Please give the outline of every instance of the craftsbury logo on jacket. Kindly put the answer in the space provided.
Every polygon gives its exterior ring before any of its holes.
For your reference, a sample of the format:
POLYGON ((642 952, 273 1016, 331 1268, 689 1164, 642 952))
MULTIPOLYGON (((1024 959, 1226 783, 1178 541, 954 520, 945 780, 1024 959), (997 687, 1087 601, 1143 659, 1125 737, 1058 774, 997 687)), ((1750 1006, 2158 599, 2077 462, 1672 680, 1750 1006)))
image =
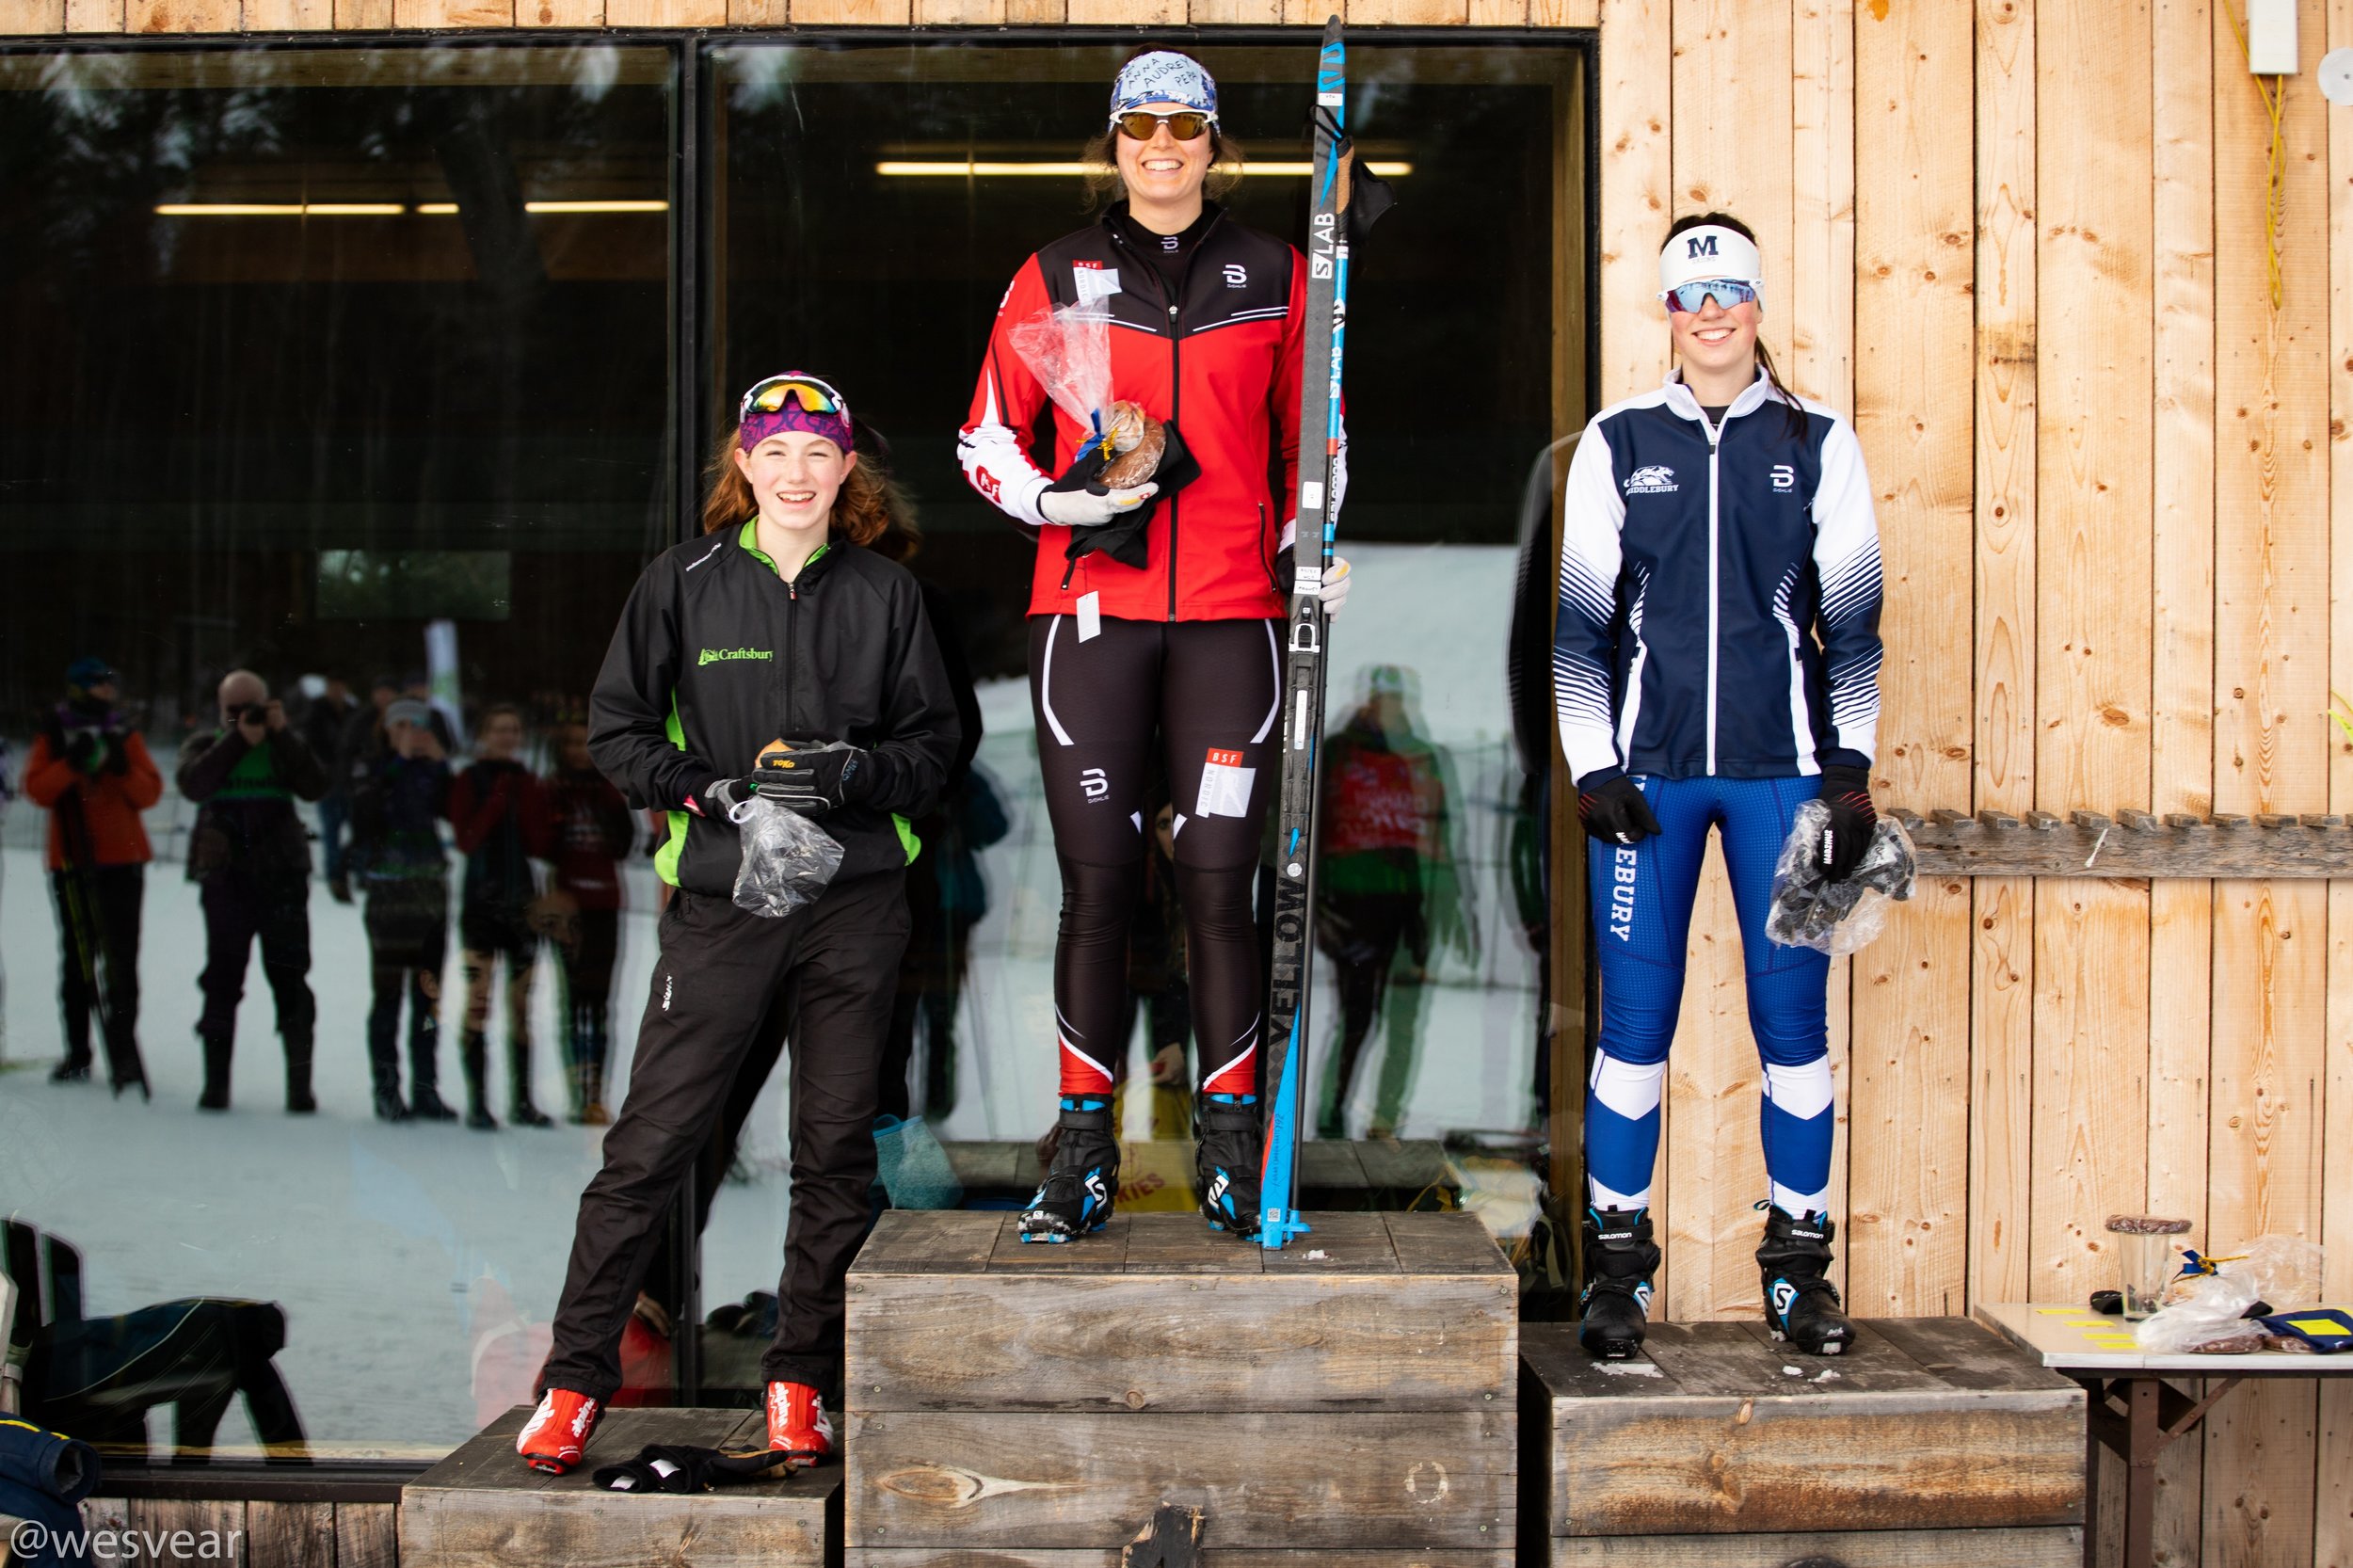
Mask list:
POLYGON ((913 576, 866 549, 838 541, 822 548, 788 584, 756 548, 749 521, 672 548, 647 567, 621 615, 590 699, 589 747, 597 764, 635 808, 668 812, 670 835, 656 859, 664 879, 696 892, 730 897, 740 859, 740 831, 721 815, 700 816, 684 808, 714 780, 748 776, 761 748, 776 739, 825 738, 845 741, 871 752, 872 786, 867 802, 816 819, 845 849, 837 882, 904 865, 918 848, 904 821, 932 808, 954 756, 960 730, 951 690, 913 576))

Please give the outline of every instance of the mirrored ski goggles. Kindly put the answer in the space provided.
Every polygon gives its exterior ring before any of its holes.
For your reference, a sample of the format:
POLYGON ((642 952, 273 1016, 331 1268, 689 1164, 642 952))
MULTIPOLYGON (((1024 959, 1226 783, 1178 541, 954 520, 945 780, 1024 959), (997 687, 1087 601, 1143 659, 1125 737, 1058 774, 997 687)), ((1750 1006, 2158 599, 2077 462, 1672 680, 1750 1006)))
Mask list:
POLYGON ((1699 313, 1709 296, 1713 296, 1721 308, 1728 311, 1741 304, 1755 301, 1760 297, 1760 290, 1753 282, 1730 279, 1692 280, 1661 292, 1658 296, 1673 313, 1699 313))
POLYGON ((1140 141, 1150 141, 1159 126, 1166 125, 1173 138, 1178 141, 1190 141, 1201 136, 1218 122, 1214 112, 1185 110, 1160 114, 1139 110, 1130 110, 1112 116, 1112 123, 1124 136, 1140 141))
POLYGON ((849 413, 845 400, 834 389, 811 376, 788 375, 770 377, 753 385, 744 395, 739 406, 738 423, 743 423, 757 413, 776 413, 782 410, 787 394, 794 395, 800 408, 808 413, 836 413, 847 418, 849 413))

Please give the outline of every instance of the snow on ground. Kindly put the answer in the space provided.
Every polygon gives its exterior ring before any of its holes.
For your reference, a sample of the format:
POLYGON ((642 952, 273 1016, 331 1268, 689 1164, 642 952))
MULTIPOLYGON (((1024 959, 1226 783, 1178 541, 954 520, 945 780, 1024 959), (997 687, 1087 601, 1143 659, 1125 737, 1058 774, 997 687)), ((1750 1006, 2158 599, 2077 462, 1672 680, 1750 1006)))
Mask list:
MULTIPOLYGON (((382 1125, 372 1120, 365 1054, 366 946, 359 911, 312 888, 313 986, 319 998, 316 1117, 288 1118, 269 1000, 255 962, 240 1016, 232 1111, 209 1116, 193 1110, 201 1074, 193 1032, 204 941, 197 893, 169 859, 149 869, 143 950, 141 1037, 155 1101, 111 1100, 103 1086, 51 1086, 44 1070, 62 1051, 54 996, 57 941, 38 851, 40 813, 20 805, 8 820, 0 860, 0 958, 8 978, 0 1085, 0 1208, 72 1240, 83 1251, 87 1310, 104 1314, 192 1294, 279 1301, 289 1313, 289 1343, 278 1359, 313 1439, 338 1452, 441 1453, 477 1429, 485 1411, 520 1397, 560 1288, 579 1191, 599 1163, 596 1129, 468 1131, 456 1125, 382 1125)), ((1385 546, 1353 551, 1359 583, 1333 638, 1334 725, 1353 707, 1366 667, 1386 662, 1414 672, 1423 732, 1452 752, 1459 787, 1457 853, 1475 866, 1477 948, 1442 956, 1424 993, 1394 992, 1420 1010, 1402 1136, 1434 1136, 1451 1127, 1518 1128, 1529 1122, 1536 971, 1511 902, 1505 855, 1517 783, 1504 700, 1503 630, 1513 561, 1505 549, 1385 546)), ((1008 680, 983 688, 986 730, 980 760, 1005 799, 1013 829, 984 859, 992 907, 977 930, 959 1027, 958 1103, 936 1128, 943 1139, 1031 1138, 1043 1128, 1054 1096, 1050 972, 1059 888, 1038 791, 1026 682, 1008 680)), ((776 1074, 746 1131, 748 1180, 722 1191, 704 1244, 705 1302, 774 1287, 786 1208, 783 1074, 776 1074)), ((652 874, 634 866, 614 996, 616 1106, 654 959, 652 874)), ((536 1074, 542 1109, 562 1107, 551 968, 542 964, 533 996, 536 1074)), ((455 950, 444 984, 442 1094, 458 1098, 455 1008, 462 988, 455 950)), ((170 795, 148 818, 161 853, 173 857, 193 808, 170 795)), ((1375 1034, 1352 1101, 1351 1130, 1363 1130, 1385 1037, 1375 1034)), ((1327 1044, 1336 1010, 1326 966, 1318 970, 1317 1035, 1327 1044)), ((222 1425, 223 1443, 250 1442, 241 1410, 222 1425)))

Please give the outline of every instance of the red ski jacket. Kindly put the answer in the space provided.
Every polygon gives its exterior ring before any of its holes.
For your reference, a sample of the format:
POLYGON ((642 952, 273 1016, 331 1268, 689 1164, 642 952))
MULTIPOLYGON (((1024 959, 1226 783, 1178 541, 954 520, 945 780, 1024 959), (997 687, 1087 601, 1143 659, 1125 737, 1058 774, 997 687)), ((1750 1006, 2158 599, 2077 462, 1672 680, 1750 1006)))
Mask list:
POLYGON ((1099 594, 1099 614, 1119 618, 1176 620, 1281 617, 1287 609, 1273 570, 1297 483, 1305 266, 1294 248, 1219 214, 1196 243, 1178 298, 1171 301, 1152 259, 1137 252, 1106 217, 1037 251, 1016 273, 1000 305, 958 452, 968 483, 1015 520, 1038 531, 1031 615, 1070 613, 1085 594, 1099 594), (1030 455, 1034 427, 1050 396, 1008 341, 1010 330, 1053 307, 1096 300, 1112 315, 1112 393, 1177 426, 1202 474, 1179 492, 1160 498, 1148 524, 1148 561, 1136 569, 1097 552, 1073 564, 1064 558, 1070 529, 1047 522, 1037 504, 1050 481, 1072 462, 1088 432, 1056 406, 1051 472, 1030 455))

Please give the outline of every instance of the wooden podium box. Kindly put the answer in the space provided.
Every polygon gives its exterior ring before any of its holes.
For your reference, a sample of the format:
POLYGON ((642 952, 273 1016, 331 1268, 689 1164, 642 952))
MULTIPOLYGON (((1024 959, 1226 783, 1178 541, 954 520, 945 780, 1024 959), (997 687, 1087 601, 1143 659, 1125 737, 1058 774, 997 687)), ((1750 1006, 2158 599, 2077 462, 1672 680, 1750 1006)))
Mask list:
POLYGON ((2086 1432, 2082 1390, 1983 1327, 1961 1318, 1867 1321, 1848 1354, 1816 1359, 1771 1340, 1761 1321, 1653 1324, 1641 1358, 1599 1364, 1577 1344, 1576 1324, 1528 1324, 1523 1333, 1523 1403, 1529 1439, 1524 1562, 1561 1568, 1769 1568, 1832 1562, 1847 1568, 2073 1567, 2081 1562, 2086 1432))
POLYGON ((712 1448, 754 1447, 765 1440, 764 1414, 746 1410, 619 1408, 605 1412, 580 1467, 559 1479, 525 1467, 513 1445, 531 1410, 519 1404, 404 1490, 397 1516, 400 1568, 502 1568, 564 1563, 568 1568, 635 1568, 657 1563, 675 1568, 824 1568, 830 1533, 837 1539, 841 1470, 835 1464, 800 1472, 789 1479, 724 1486, 696 1496, 618 1494, 595 1487, 594 1469, 633 1458, 645 1445, 668 1444, 712 1448))
POLYGON ((1517 1278, 1477 1218, 1462 1213, 1313 1214, 1314 1232, 1277 1254, 1209 1230, 1197 1215, 1122 1213, 1099 1235, 1064 1245, 1022 1244, 1010 1213, 888 1213, 849 1275, 845 1535, 849 1568, 1088 1568, 1111 1564, 1163 1504, 1203 1511, 1203 1561, 1256 1568, 1345 1562, 1385 1568, 1509 1568, 1513 1540, 1516 1467, 1517 1278))

